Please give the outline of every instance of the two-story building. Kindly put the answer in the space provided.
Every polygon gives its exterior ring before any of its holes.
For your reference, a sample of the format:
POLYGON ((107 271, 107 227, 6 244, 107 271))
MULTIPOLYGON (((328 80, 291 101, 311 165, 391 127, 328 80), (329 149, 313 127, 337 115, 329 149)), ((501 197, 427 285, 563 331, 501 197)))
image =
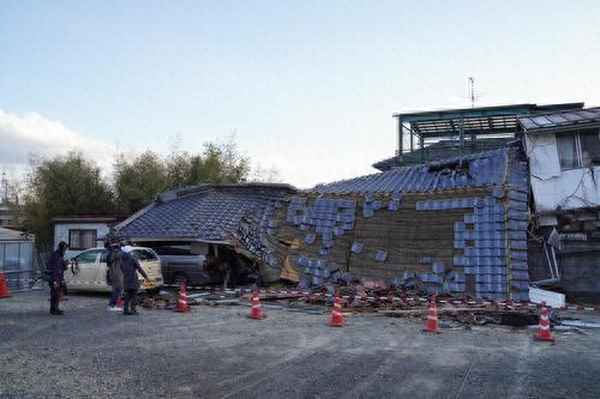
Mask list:
POLYGON ((529 161, 530 178, 533 197, 531 203, 531 209, 534 215, 530 228, 531 234, 529 242, 530 262, 530 271, 533 280, 540 280, 542 284, 554 285, 581 299, 600 297, 600 107, 566 111, 558 111, 530 116, 523 116, 519 120, 523 133, 526 151, 529 161))

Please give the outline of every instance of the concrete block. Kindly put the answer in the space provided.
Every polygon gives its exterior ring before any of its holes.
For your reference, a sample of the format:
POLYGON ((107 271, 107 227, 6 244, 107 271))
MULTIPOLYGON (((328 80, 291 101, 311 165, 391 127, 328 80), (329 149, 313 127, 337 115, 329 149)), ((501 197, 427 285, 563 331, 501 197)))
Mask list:
POLYGON ((508 218, 512 220, 519 221, 528 221, 529 219, 529 215, 527 211, 521 211, 513 209, 509 209, 508 212, 508 218))
POLYGON ((354 253, 358 254, 362 252, 364 245, 363 243, 355 241, 352 245, 351 247, 351 251, 354 253))
POLYGON ((445 266, 442 262, 436 261, 434 263, 433 261, 432 269, 433 273, 435 273, 440 274, 445 272, 445 266))
POLYGON ((508 233, 509 239, 514 240, 527 240, 527 232, 525 231, 511 231, 509 232, 508 233))
POLYGON ((514 191, 516 190, 512 190, 508 191, 508 199, 527 203, 528 201, 528 194, 524 192, 514 191))
POLYGON ((521 251, 511 251, 510 255, 512 259, 524 261, 527 261, 527 252, 521 251))
POLYGON ((399 210, 400 206, 400 200, 398 199, 391 199, 388 204, 388 210, 391 211, 395 211, 399 210))
POLYGON ((527 250, 527 241, 525 240, 512 240, 509 242, 511 250, 512 249, 525 250, 527 250))
POLYGON ((524 281, 529 281, 529 275, 528 271, 524 271, 512 270, 511 276, 513 280, 524 281))
POLYGON ((507 230, 514 231, 523 231, 527 230, 528 226, 528 222, 522 222, 511 220, 510 219, 507 225, 507 230))
POLYGON ((374 259, 379 262, 383 262, 386 260, 387 256, 387 252, 384 250, 377 250, 374 255, 374 259))
POLYGON ((306 244, 310 245, 314 243, 316 239, 316 234, 310 233, 305 236, 304 241, 306 244))
POLYGON ((511 262, 511 266, 512 270, 526 271, 528 270, 528 266, 527 262, 522 261, 512 260, 511 262))
POLYGON ((467 265, 468 261, 466 257, 464 256, 454 256, 453 259, 453 265, 458 266, 463 266, 467 265))

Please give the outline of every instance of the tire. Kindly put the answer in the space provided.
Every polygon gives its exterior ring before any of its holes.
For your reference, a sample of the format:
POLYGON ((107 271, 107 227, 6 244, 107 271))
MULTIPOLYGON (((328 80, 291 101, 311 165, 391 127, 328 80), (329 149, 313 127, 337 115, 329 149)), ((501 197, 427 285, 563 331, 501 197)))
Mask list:
POLYGON ((145 290, 141 290, 141 292, 151 296, 156 295, 160 292, 160 287, 156 287, 154 288, 150 288, 145 290))

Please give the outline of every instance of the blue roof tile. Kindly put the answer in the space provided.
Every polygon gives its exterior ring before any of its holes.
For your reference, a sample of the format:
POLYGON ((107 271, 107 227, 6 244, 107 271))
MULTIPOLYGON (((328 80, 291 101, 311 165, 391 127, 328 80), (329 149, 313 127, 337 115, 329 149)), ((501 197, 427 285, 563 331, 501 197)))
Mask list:
POLYGON ((441 162, 391 169, 387 171, 359 177, 316 186, 311 191, 326 194, 373 193, 393 193, 428 192, 469 187, 483 187, 503 184, 508 151, 512 151, 512 147, 506 147, 501 149, 469 155, 457 158, 448 159, 441 162), (458 165, 462 162, 468 164, 468 168, 456 168, 452 165, 458 165))

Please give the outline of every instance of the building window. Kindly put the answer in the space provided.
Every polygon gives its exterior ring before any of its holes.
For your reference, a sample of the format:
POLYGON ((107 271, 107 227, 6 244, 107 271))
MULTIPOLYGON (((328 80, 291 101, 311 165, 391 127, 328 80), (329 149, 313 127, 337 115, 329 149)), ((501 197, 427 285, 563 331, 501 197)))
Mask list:
POLYGON ((79 229, 77 230, 69 230, 69 248, 73 250, 83 250, 96 247, 97 235, 96 230, 85 230, 79 229))
POLYGON ((587 168, 600 165, 600 129, 582 129, 578 131, 558 134, 557 135, 557 143, 560 166, 562 171, 581 168, 587 168))

